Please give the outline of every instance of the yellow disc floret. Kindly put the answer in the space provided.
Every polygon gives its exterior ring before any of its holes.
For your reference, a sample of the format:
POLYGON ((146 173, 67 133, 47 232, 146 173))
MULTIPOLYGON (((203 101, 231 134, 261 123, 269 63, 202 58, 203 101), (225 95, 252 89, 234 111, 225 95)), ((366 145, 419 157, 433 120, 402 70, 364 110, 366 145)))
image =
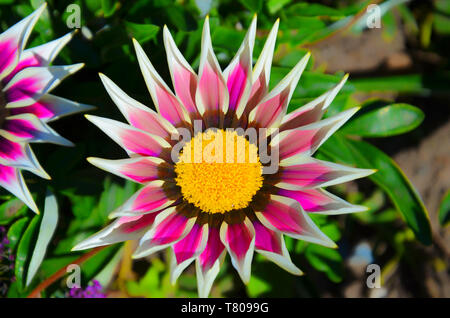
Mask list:
POLYGON ((233 210, 247 207, 256 193, 261 187, 263 182, 262 167, 258 155, 258 148, 242 136, 238 135, 235 131, 210 130, 203 133, 199 133, 187 143, 184 146, 180 154, 179 159, 175 166, 176 182, 180 187, 184 199, 198 207, 205 212, 214 213, 223 213, 233 210))

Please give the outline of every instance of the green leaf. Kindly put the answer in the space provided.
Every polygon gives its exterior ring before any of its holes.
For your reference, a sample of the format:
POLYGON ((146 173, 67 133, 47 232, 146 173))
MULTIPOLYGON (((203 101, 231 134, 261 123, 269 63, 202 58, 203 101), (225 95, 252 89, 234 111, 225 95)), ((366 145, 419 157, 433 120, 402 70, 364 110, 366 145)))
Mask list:
POLYGON ((9 245, 11 249, 11 250, 15 250, 19 241, 22 236, 22 235, 25 230, 29 220, 29 217, 23 217, 18 220, 14 223, 12 224, 8 231, 7 236, 10 243, 9 245))
POLYGON ((396 135, 404 133, 414 129, 424 120, 424 114, 420 109, 411 105, 405 104, 395 104, 384 106, 375 103, 367 107, 363 107, 341 130, 347 134, 353 134, 365 137, 384 137, 396 135))
POLYGON ((155 25, 151 24, 139 24, 126 21, 124 21, 126 29, 130 36, 134 37, 140 44, 142 44, 150 40, 155 38, 159 31, 159 27, 155 25))
POLYGON ((111 0, 103 0, 101 1, 104 17, 108 17, 112 16, 118 7, 117 5, 119 4, 118 2, 111 0))
POLYGON ((446 194, 444 196, 441 202, 439 209, 439 220, 441 225, 443 226, 447 225, 450 221, 450 190, 448 190, 446 194))
POLYGON ((304 2, 296 4, 291 6, 286 10, 287 14, 291 14, 299 16, 325 17, 344 17, 345 13, 337 9, 320 4, 314 3, 309 3, 304 2))
POLYGON ((37 214, 31 221, 24 233, 19 243, 16 255, 15 268, 15 273, 16 279, 19 284, 20 288, 24 287, 23 281, 25 276, 25 269, 30 258, 30 254, 34 245, 35 234, 37 230, 39 223, 41 217, 37 214))
POLYGON ((270 283, 254 275, 252 275, 250 280, 247 286, 247 292, 250 297, 258 297, 262 294, 266 293, 272 289, 270 283))
POLYGON ((245 7, 252 12, 256 12, 254 13, 260 12, 262 8, 263 2, 262 0, 239 0, 242 4, 245 7))
POLYGON ((42 219, 36 244, 31 259, 28 269, 26 280, 26 287, 30 284, 37 271, 43 260, 48 246, 56 228, 58 220, 58 208, 56 198, 50 191, 47 191, 44 210, 42 219))
POLYGON ((267 7, 271 15, 275 13, 285 6, 287 4, 291 2, 293 0, 270 0, 268 1, 267 2, 267 7))
POLYGON ((407 75, 402 75, 383 77, 376 77, 356 79, 352 79, 352 83, 357 91, 372 92, 378 91, 381 92, 388 91, 388 92, 411 93, 428 93, 428 91, 423 85, 423 80, 421 75, 417 74, 411 74, 407 75))
POLYGON ((5 202, 0 205, 0 224, 7 224, 11 222, 11 220, 23 214, 27 209, 26 205, 20 200, 16 198, 13 198, 5 202))
POLYGON ((431 244, 431 228, 428 213, 422 201, 414 187, 403 173, 398 165, 387 155, 375 147, 363 141, 351 140, 335 134, 326 141, 321 147, 321 151, 337 161, 341 161, 347 164, 355 165, 360 168, 370 168, 379 170, 369 177, 386 192, 399 212, 401 213, 419 241, 427 245, 431 244))
POLYGON ((343 261, 341 256, 337 250, 321 246, 319 245, 311 244, 307 246, 305 252, 305 256, 312 266, 319 271, 324 272, 332 282, 338 283, 342 281, 343 277, 343 261))

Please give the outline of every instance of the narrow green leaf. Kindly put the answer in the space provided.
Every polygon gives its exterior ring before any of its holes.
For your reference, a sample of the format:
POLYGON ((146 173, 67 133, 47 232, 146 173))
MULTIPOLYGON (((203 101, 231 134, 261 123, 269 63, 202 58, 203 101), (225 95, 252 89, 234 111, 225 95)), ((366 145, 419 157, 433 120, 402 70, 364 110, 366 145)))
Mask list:
POLYGON ((26 280, 26 287, 30 284, 43 260, 49 243, 53 235, 57 225, 58 219, 58 208, 56 198, 50 191, 47 191, 44 210, 42 219, 36 244, 31 259, 28 269, 26 280))
POLYGON ((128 33, 133 37, 141 44, 142 44, 150 40, 155 38, 159 31, 159 27, 155 25, 151 24, 139 24, 126 21, 125 22, 125 26, 128 33))
POLYGON ((7 236, 10 243, 9 245, 11 249, 13 252, 16 248, 22 235, 25 230, 29 220, 29 217, 23 217, 18 220, 14 223, 12 224, 8 231, 7 236))
POLYGON ((104 17, 109 17, 113 15, 117 8, 117 6, 118 2, 110 0, 103 0, 101 1, 103 13, 104 17))
POLYGON ((321 151, 333 158, 337 161, 341 161, 348 164, 355 165, 360 168, 374 168, 379 170, 369 177, 385 191, 392 201, 396 208, 402 215, 408 225, 412 230, 419 241, 427 245, 431 244, 431 228, 428 213, 420 197, 415 189, 396 163, 387 155, 375 147, 363 141, 351 140, 335 134, 325 143, 321 146, 321 151), (334 146, 340 143, 341 147, 334 146), (346 150, 343 153, 342 148, 346 150))
POLYGON ((446 194, 444 196, 441 202, 439 209, 439 220, 441 225, 444 226, 450 223, 450 190, 448 190, 446 194))
POLYGON ((404 133, 414 129, 424 120, 424 114, 420 109, 411 105, 405 104, 394 104, 385 106, 372 105, 375 107, 363 107, 341 130, 347 134, 353 134, 365 137, 384 137, 396 135, 404 133))
POLYGON ((305 256, 312 266, 319 271, 324 272, 332 282, 338 283, 342 281, 343 275, 342 257, 336 249, 327 248, 322 246, 312 244, 308 245, 305 251, 305 256))
POLYGON ((17 251, 15 265, 15 273, 16 279, 22 289, 24 286, 23 282, 25 274, 25 269, 30 257, 29 257, 32 250, 35 234, 37 230, 39 224, 39 220, 41 219, 40 215, 36 215, 31 221, 20 240, 17 251))

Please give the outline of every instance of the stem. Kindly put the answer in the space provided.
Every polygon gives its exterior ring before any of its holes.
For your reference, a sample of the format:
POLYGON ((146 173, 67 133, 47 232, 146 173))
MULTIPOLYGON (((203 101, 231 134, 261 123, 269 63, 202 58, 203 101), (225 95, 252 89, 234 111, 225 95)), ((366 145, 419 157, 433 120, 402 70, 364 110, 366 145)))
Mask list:
POLYGON ((79 265, 90 258, 98 253, 102 250, 106 248, 108 246, 100 246, 83 255, 72 263, 65 266, 41 283, 26 297, 29 298, 35 298, 39 297, 41 292, 51 285, 67 273, 66 269, 68 265, 70 265, 74 264, 79 265))

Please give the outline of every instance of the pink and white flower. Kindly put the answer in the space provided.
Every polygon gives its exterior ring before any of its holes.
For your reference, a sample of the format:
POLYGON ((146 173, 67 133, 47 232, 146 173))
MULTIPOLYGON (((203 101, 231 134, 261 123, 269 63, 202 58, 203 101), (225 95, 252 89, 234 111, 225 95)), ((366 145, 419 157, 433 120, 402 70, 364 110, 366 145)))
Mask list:
POLYGON ((73 113, 91 109, 91 106, 81 104, 49 94, 65 77, 74 73, 84 65, 78 64, 63 66, 50 66, 59 51, 72 39, 73 33, 68 34, 60 38, 36 47, 25 49, 28 38, 35 24, 46 7, 45 3, 30 15, 0 34, 0 185, 23 201, 33 211, 38 212, 36 205, 24 181, 21 171, 26 170, 46 179, 50 178, 38 162, 30 147, 30 143, 45 142, 68 146, 73 144, 55 132, 48 123, 61 117, 73 113))
MULTIPOLYGON (((352 205, 321 188, 370 175, 374 170, 354 168, 317 160, 312 157, 317 148, 356 112, 357 107, 320 121, 324 113, 346 81, 347 76, 335 87, 294 112, 287 114, 287 108, 293 92, 308 61, 308 53, 276 87, 269 91, 270 71, 278 26, 278 20, 270 32, 260 56, 253 67, 252 58, 256 28, 256 15, 240 48, 223 72, 212 49, 208 17, 204 23, 199 71, 195 73, 178 49, 168 29, 164 27, 164 40, 174 93, 157 73, 138 42, 134 42, 139 64, 157 112, 131 98, 102 73, 100 77, 107 91, 129 124, 94 116, 86 117, 120 145, 128 153, 129 159, 113 160, 87 158, 93 165, 127 179, 143 184, 142 188, 111 214, 115 220, 104 229, 78 244, 73 250, 81 250, 128 240, 139 240, 139 245, 133 256, 143 257, 167 247, 172 249, 171 274, 173 283, 186 267, 195 260, 199 295, 204 298, 208 295, 225 253, 229 253, 233 265, 245 283, 249 282, 253 255, 255 250, 296 276, 303 274, 291 260, 284 242, 284 235, 329 247, 337 246, 311 220, 309 213, 336 214, 364 211, 365 207, 352 205), (278 128, 277 135, 259 135, 258 140, 267 140, 269 148, 279 150, 279 163, 277 173, 262 175, 263 165, 259 162, 190 162, 189 151, 196 141, 229 137, 226 128, 278 128), (200 120, 202 130, 185 143, 177 159, 170 155, 178 141, 171 138, 184 129, 192 132, 195 120, 200 120)), ((240 135, 229 134, 244 143, 246 151, 256 153, 259 148, 240 135)))

